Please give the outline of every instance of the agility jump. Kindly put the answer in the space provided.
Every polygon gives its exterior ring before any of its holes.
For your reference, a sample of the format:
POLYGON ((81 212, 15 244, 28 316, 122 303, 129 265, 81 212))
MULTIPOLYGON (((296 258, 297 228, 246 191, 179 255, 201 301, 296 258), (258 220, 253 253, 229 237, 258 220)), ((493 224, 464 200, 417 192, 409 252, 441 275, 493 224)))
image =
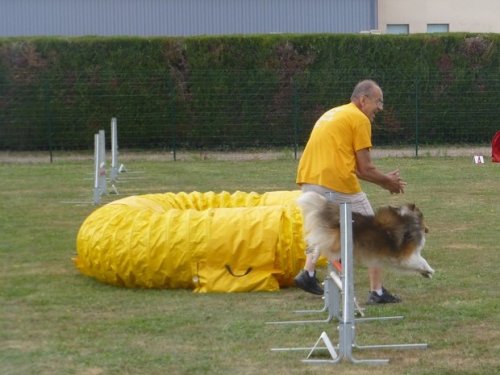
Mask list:
MULTIPOLYGON (((364 364, 379 365, 388 363, 389 359, 356 359, 353 355, 353 349, 426 349, 428 344, 408 344, 374 345, 363 346, 356 343, 355 332, 355 322, 361 320, 355 318, 355 307, 353 269, 352 214, 349 203, 341 203, 340 208, 340 217, 341 257, 342 268, 339 275, 330 267, 324 291, 330 292, 336 289, 335 296, 341 296, 340 300, 333 298, 335 302, 333 315, 340 316, 338 328, 339 335, 338 345, 334 346, 327 333, 323 331, 313 347, 283 348, 273 348, 272 351, 284 351, 307 350, 309 355, 302 362, 314 364, 336 364, 345 360, 357 364, 364 364), (313 357, 319 352, 325 353, 325 349, 331 358, 325 359, 318 359, 313 357)), ((386 318, 367 318, 366 320, 388 319, 386 318)))

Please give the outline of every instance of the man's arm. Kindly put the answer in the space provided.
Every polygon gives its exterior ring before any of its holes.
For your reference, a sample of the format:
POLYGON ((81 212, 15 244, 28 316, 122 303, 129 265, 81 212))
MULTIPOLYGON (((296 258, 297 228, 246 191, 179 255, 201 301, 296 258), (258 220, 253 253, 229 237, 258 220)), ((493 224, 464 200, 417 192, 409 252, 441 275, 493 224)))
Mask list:
POLYGON ((379 171, 372 161, 370 151, 367 147, 356 152, 356 160, 357 166, 356 175, 361 179, 378 185, 392 193, 404 193, 404 189, 407 184, 400 178, 399 169, 385 174, 379 171))

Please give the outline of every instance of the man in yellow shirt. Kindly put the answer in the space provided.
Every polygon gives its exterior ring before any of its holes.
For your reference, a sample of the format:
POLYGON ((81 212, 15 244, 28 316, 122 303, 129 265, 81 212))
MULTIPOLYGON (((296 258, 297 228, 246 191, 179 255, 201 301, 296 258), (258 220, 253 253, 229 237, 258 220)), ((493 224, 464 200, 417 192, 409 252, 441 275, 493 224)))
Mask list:
MULTIPOLYGON (((296 182, 301 188, 303 192, 312 191, 322 194, 328 199, 337 203, 350 201, 352 211, 367 215, 375 215, 365 193, 361 189, 359 179, 376 184, 392 193, 403 193, 406 183, 400 178, 399 169, 386 174, 382 173, 372 162, 370 151, 371 147, 371 125, 377 113, 383 109, 383 93, 379 85, 371 80, 365 80, 358 83, 353 90, 350 103, 331 109, 322 115, 314 126, 299 163, 296 182)), ((304 269, 295 277, 295 283, 299 288, 314 294, 322 295, 323 291, 316 277, 315 267, 319 254, 308 248, 304 269)), ((382 284, 382 269, 373 267, 368 270, 370 282, 368 304, 400 302, 400 298, 387 291, 382 284)))

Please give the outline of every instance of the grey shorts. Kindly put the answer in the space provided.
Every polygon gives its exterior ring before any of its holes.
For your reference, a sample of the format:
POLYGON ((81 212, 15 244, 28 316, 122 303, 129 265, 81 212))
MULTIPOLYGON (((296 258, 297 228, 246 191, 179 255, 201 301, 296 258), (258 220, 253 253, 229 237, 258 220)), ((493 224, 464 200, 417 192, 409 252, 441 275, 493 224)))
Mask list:
POLYGON ((351 202, 351 211, 364 215, 369 216, 373 216, 374 212, 372 207, 365 193, 363 192, 358 193, 354 194, 347 194, 341 193, 331 190, 319 185, 306 184, 302 184, 301 189, 302 192, 307 192, 312 191, 322 195, 326 197, 330 201, 336 203, 351 202))

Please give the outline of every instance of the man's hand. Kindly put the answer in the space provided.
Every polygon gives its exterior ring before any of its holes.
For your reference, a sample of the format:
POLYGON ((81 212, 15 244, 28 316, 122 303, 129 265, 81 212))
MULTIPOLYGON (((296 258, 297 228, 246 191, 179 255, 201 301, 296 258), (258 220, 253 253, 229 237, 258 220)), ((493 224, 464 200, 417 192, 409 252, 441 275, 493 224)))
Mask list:
POLYGON ((392 193, 390 194, 395 194, 404 193, 404 190, 407 185, 407 183, 400 177, 400 173, 399 169, 390 172, 385 175, 390 179, 387 184, 388 185, 384 187, 392 193))

